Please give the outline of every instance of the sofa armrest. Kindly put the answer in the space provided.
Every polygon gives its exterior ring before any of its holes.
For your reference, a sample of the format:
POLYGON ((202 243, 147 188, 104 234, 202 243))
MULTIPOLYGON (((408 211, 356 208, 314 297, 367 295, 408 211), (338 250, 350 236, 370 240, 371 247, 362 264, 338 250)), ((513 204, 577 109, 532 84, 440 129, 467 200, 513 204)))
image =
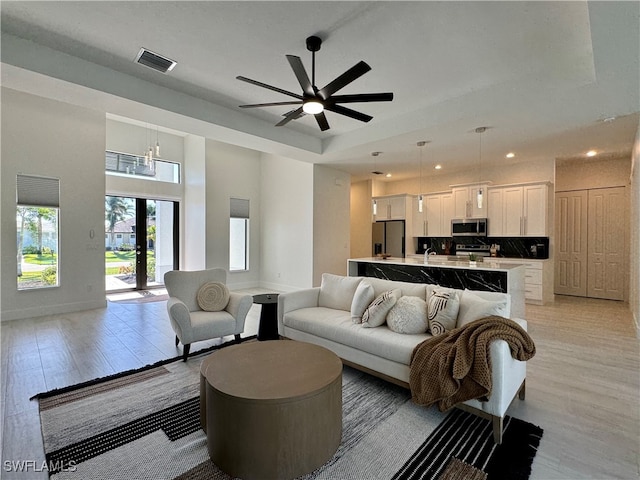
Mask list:
POLYGON ((283 319, 285 314, 292 311, 304 308, 317 307, 320 291, 320 287, 314 287, 314 288, 299 290, 278 295, 278 309, 277 313, 278 325, 278 331, 280 335, 283 335, 284 329, 283 319))
POLYGON ((225 309, 236 321, 236 332, 241 333, 244 331, 244 326, 247 315, 253 304, 253 297, 248 294, 243 294, 234 292, 230 292, 229 297, 229 301, 225 309))
POLYGON ((186 332, 190 331, 191 327, 190 313, 185 303, 175 297, 169 297, 167 304, 167 310, 171 324, 178 338, 184 343, 186 332))
MULTIPOLYGON (((495 340, 490 344, 492 387, 491 395, 488 402, 481 402, 481 410, 495 416, 504 417, 507 410, 526 378, 526 361, 520 361, 515 359, 511 354, 510 348, 507 342, 503 340, 495 340)), ((519 318, 511 319, 519 324, 526 332, 527 329, 527 321, 519 318)), ((475 401, 465 402, 473 406, 475 401)))

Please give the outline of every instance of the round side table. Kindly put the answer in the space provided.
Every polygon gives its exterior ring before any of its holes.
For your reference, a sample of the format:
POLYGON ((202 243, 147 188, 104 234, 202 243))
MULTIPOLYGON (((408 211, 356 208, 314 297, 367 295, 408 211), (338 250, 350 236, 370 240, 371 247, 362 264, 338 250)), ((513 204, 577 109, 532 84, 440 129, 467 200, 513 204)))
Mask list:
POLYGON ((269 293, 267 294, 253 295, 253 303, 261 305, 261 310, 259 327, 257 337, 259 341, 268 340, 275 340, 279 339, 277 320, 278 293, 269 293))

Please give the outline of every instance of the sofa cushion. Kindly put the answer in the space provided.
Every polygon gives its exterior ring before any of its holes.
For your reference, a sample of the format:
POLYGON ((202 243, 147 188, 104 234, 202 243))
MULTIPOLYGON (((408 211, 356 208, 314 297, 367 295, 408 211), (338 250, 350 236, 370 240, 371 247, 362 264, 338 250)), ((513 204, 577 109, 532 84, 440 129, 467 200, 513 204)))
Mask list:
POLYGON ((318 306, 346 311, 350 311, 353 298, 358 285, 362 281, 362 277, 355 277, 339 276, 323 272, 318 300, 318 306))
POLYGON ((351 316, 353 323, 362 323, 362 316, 367 308, 375 298, 373 287, 368 281, 362 280, 356 289, 351 306, 351 316))
POLYGON ((366 277, 366 280, 373 286, 375 295, 376 297, 386 291, 399 288, 403 296, 417 296, 427 301, 426 292, 426 284, 411 283, 409 282, 393 281, 371 277, 366 277))
POLYGON ((428 329, 427 306, 426 302, 421 298, 414 296, 402 296, 391 309, 387 315, 387 324, 390 329, 395 332, 405 334, 412 334, 425 333, 428 329))
POLYGON ((428 317, 429 329, 432 335, 439 335, 455 328, 460 304, 458 292, 452 289, 439 288, 434 288, 428 302, 428 317))
POLYGON ((506 316, 507 299, 497 300, 486 300, 468 290, 464 290, 460 300, 460 306, 456 326, 460 327, 479 319, 493 315, 506 316))
POLYGON ((427 333, 412 335, 400 334, 392 331, 385 325, 375 328, 365 328, 351 321, 350 312, 318 307, 300 309, 284 314, 283 321, 285 328, 291 328, 333 341, 376 356, 409 366, 413 350, 417 344, 432 336, 427 333))
POLYGON ((366 309, 362 317, 362 326, 366 328, 373 328, 381 326, 385 323, 387 314, 402 295, 400 289, 389 290, 379 295, 366 309))

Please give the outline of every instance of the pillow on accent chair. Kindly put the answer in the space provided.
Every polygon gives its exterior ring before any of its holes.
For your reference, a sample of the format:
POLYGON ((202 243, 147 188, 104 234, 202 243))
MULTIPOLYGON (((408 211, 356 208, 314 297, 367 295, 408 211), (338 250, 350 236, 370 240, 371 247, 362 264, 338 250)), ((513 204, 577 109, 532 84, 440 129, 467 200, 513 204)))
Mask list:
POLYGON ((385 323, 387 314, 402 295, 400 288, 383 292, 367 307, 362 317, 362 326, 369 328, 379 327, 385 323))
POLYGON ((387 315, 387 324, 390 329, 395 332, 405 334, 413 334, 424 333, 428 330, 427 307, 427 303, 421 298, 414 296, 402 296, 391 309, 387 315))
POLYGON ((429 329, 434 336, 442 334, 455 328, 460 304, 459 296, 457 292, 450 289, 434 288, 431 296, 428 302, 428 319, 429 329))
POLYGON ((363 280, 356 289, 351 306, 351 318, 354 323, 358 324, 362 323, 362 317, 365 311, 374 299, 375 295, 373 287, 370 283, 365 280, 363 280))
POLYGON ((456 326, 461 327, 476 320, 492 315, 505 316, 507 304, 506 299, 497 301, 486 300, 468 290, 464 289, 460 301, 460 307, 456 326))
POLYGON ((318 306, 339 310, 350 311, 352 301, 356 290, 363 277, 349 277, 336 275, 323 272, 318 300, 318 306))
POLYGON ((230 295, 228 287, 224 283, 218 282, 207 282, 200 287, 197 293, 197 299, 198 305, 202 310, 212 312, 224 310, 228 304, 230 295))

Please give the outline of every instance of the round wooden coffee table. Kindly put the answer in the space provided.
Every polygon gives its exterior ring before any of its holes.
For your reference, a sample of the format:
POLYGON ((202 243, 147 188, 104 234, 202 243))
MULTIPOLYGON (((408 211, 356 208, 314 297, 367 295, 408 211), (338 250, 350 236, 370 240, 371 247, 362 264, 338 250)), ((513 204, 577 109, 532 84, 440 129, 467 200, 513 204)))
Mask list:
POLYGON ((244 479, 293 478, 311 472, 325 463, 332 457, 340 443, 342 430, 342 362, 333 352, 313 344, 288 340, 243 343, 225 348, 208 356, 201 365, 201 423, 207 434, 208 452, 213 462, 227 474, 244 479))

